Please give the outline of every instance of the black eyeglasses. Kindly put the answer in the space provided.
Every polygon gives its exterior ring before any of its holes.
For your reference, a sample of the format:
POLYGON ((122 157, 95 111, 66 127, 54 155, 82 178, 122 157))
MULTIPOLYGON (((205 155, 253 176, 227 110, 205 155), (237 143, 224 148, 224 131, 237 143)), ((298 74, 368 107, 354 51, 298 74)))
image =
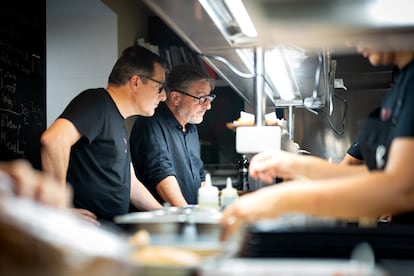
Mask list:
POLYGON ((160 88, 159 86, 158 91, 159 94, 163 92, 161 91, 163 91, 165 87, 165 83, 162 82, 152 78, 146 75, 138 75, 141 77, 146 78, 150 80, 159 84, 160 84, 160 88))
POLYGON ((208 100, 210 103, 213 102, 216 97, 216 95, 214 94, 207 95, 198 97, 187 93, 183 91, 175 90, 176 89, 172 90, 191 97, 197 99, 198 99, 200 105, 203 105, 208 100))

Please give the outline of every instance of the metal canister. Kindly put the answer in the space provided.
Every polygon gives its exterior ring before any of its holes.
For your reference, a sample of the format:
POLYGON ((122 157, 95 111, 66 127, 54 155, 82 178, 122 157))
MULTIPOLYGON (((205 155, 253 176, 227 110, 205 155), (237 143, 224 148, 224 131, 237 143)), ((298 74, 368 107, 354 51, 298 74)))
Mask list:
POLYGON ((248 169, 249 167, 249 161, 246 156, 247 155, 242 155, 242 159, 240 159, 238 163, 239 173, 239 179, 238 190, 241 190, 246 191, 250 190, 249 183, 248 169))

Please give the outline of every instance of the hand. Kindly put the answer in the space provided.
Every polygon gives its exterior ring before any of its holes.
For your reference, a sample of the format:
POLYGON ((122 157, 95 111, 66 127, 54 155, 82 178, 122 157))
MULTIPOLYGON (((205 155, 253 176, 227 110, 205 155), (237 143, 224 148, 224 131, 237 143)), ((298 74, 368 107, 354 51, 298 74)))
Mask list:
POLYGON ((68 206, 71 196, 71 190, 68 190, 67 194, 61 192, 60 185, 49 175, 33 168, 28 161, 24 160, 14 160, 16 161, 0 162, 0 170, 6 173, 11 179, 13 192, 18 196, 31 198, 39 202, 56 207, 62 208, 68 206))
POLYGON ((222 242, 226 240, 235 233, 240 230, 240 227, 247 223, 251 223, 262 219, 278 217, 279 211, 276 204, 277 202, 277 195, 273 192, 276 186, 269 186, 271 187, 266 187, 251 193, 243 195, 234 201, 231 205, 224 209, 221 220, 222 229, 221 238, 222 242))
POLYGON ((97 226, 100 226, 100 224, 97 219, 96 215, 88 210, 79 208, 71 208, 70 210, 76 215, 97 226))
POLYGON ((250 162, 249 171, 250 176, 254 178, 258 178, 264 182, 268 183, 272 183, 274 181, 274 177, 277 177, 287 179, 293 179, 296 175, 294 168, 294 164, 300 157, 299 155, 280 150, 270 150, 258 154, 253 157, 250 162))

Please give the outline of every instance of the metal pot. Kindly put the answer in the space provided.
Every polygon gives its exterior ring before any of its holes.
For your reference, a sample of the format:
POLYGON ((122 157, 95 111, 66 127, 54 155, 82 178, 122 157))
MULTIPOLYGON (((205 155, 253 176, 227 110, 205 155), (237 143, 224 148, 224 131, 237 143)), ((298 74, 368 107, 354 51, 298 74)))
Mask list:
POLYGON ((196 206, 187 206, 185 207, 167 207, 160 210, 144 212, 137 212, 115 217, 114 221, 123 228, 132 233, 139 230, 147 230, 151 237, 151 244, 169 244, 186 245, 196 243, 198 247, 203 246, 219 244, 219 238, 221 231, 220 221, 221 217, 220 211, 213 209, 203 209, 196 206))

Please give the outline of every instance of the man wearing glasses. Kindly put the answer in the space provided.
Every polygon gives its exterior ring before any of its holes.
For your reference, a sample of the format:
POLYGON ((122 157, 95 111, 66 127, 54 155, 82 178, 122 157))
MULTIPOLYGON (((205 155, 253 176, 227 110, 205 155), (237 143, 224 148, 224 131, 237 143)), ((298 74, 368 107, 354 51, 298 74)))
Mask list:
POLYGON ((130 200, 134 206, 146 208, 161 208, 162 206, 155 200, 144 186, 131 176, 130 156, 125 119, 130 116, 135 115, 152 116, 158 104, 166 99, 166 93, 164 86, 167 65, 165 61, 153 53, 143 48, 134 45, 125 50, 114 66, 109 76, 107 88, 87 89, 73 99, 54 123, 41 136, 42 152, 42 162, 43 170, 53 175, 60 182, 62 194, 67 192, 66 187, 67 182, 73 187, 73 204, 76 212, 86 219, 98 224, 99 221, 112 221, 114 216, 125 214, 129 211, 130 200))
POLYGON ((158 107, 153 117, 149 118, 138 116, 132 129, 130 139, 131 157, 137 177, 161 204, 167 202, 174 206, 183 206, 191 204, 197 204, 197 195, 198 189, 205 178, 202 161, 200 155, 200 147, 198 131, 196 125, 201 123, 207 110, 211 110, 211 104, 215 97, 211 92, 214 88, 214 80, 204 73, 199 67, 188 64, 182 64, 173 68, 167 76, 167 85, 168 99, 158 107))

